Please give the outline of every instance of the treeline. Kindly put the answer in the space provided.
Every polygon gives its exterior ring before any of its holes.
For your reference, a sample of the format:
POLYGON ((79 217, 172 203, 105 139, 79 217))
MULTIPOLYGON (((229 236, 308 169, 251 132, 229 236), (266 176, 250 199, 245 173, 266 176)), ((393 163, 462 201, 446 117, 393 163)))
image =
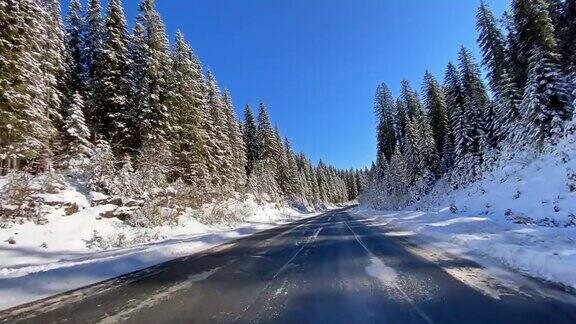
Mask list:
POLYGON ((487 73, 487 86, 481 75, 481 69, 465 47, 460 50, 458 64, 448 63, 442 84, 429 72, 425 73, 421 95, 403 80, 400 98, 395 100, 385 83, 379 86, 376 93, 375 108, 377 119, 377 160, 371 171, 371 185, 365 197, 379 207, 396 207, 408 204, 427 194, 437 180, 443 178, 455 185, 467 184, 480 179, 484 173, 492 168, 498 159, 513 156, 515 152, 530 150, 537 154, 557 144, 563 136, 572 136, 575 128, 573 114, 576 83, 576 0, 514 0, 510 11, 499 22, 485 3, 481 2, 477 15, 478 43, 482 53, 482 65, 487 73))
MULTIPOLYGON (((362 173, 352 170, 338 170, 321 162, 315 167, 304 154, 296 154, 289 143, 271 124, 264 104, 260 104, 256 119, 248 105, 243 123, 237 119, 229 93, 220 89, 213 74, 205 71, 181 32, 177 33, 173 45, 169 42, 162 19, 155 8, 154 0, 142 0, 133 30, 128 32, 121 0, 110 0, 104 11, 99 0, 89 0, 85 11, 79 0, 72 0, 68 14, 62 20, 59 0, 0 0, 0 125, 0 168, 3 172, 26 169, 38 172, 59 168, 70 169, 84 168, 91 189, 109 193, 125 193, 131 186, 152 186, 161 183, 182 183, 204 202, 220 199, 247 192, 271 201, 288 200, 307 205, 344 202, 357 197, 362 173), (137 175, 140 181, 128 181, 137 175)), ((133 188, 134 192, 144 195, 145 188, 133 188)))

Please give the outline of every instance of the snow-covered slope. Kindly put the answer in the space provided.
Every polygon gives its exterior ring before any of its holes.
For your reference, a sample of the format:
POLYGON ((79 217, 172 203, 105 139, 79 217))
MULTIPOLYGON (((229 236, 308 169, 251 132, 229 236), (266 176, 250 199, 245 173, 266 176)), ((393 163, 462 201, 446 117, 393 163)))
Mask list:
POLYGON ((375 211, 365 205, 357 210, 358 215, 371 218, 387 225, 400 229, 404 234, 439 249, 474 258, 487 258, 526 274, 576 288, 576 195, 569 176, 576 167, 576 152, 574 143, 563 142, 554 151, 537 158, 521 153, 509 161, 503 161, 500 167, 489 173, 482 180, 462 188, 455 189, 444 182, 437 183, 432 193, 404 210, 398 211, 375 211))
POLYGON ((256 203, 250 195, 245 201, 230 201, 216 207, 239 216, 242 221, 229 224, 206 225, 200 222, 200 213, 208 213, 216 206, 206 206, 203 212, 192 211, 180 217, 177 225, 148 228, 133 227, 118 219, 101 217, 102 213, 118 207, 113 205, 91 206, 90 198, 68 182, 67 187, 58 193, 44 195, 45 202, 58 202, 56 207, 47 206, 46 224, 40 225, 29 221, 0 228, 0 310, 94 283, 154 265, 165 261, 195 253, 213 246, 291 221, 312 216, 317 213, 306 213, 274 204, 256 203), (80 210, 67 216, 61 203, 75 203, 80 210))

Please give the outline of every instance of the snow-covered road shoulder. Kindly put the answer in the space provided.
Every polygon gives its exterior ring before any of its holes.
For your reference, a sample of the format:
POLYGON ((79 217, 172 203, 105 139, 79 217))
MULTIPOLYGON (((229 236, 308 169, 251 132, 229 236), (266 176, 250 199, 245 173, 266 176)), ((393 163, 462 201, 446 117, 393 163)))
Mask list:
POLYGON ((451 213, 448 208, 425 212, 417 211, 380 211, 359 207, 350 212, 355 215, 370 220, 374 225, 387 226, 391 231, 386 235, 407 237, 425 247, 485 263, 489 260, 526 275, 561 284, 576 289, 576 227, 559 228, 517 224, 484 216, 469 216, 451 213))

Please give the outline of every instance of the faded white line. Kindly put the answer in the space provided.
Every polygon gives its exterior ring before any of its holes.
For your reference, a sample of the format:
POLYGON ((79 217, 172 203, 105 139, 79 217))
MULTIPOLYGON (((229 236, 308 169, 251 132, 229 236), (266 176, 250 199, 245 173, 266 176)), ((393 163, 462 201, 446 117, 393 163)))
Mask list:
MULTIPOLYGON (((382 260, 375 255, 368 248, 361 240, 355 232, 349 225, 348 222, 344 222, 348 228, 352 233, 355 239, 363 248, 367 253, 372 261, 377 260, 375 267, 379 267, 379 269, 373 268, 369 271, 382 270, 384 271, 384 276, 383 273, 378 273, 376 277, 378 279, 384 279, 383 283, 396 289, 402 296, 414 309, 421 318, 426 322, 432 324, 433 322, 430 318, 414 301, 397 283, 396 281, 391 281, 392 277, 396 278, 397 275, 395 270, 386 266, 382 260), (391 274, 390 269, 394 272, 393 277, 391 274)), ((366 270, 370 276, 370 273, 368 270, 369 266, 366 270)), ((374 263, 371 264, 374 266, 374 263)))
POLYGON ((273 279, 277 278, 277 276, 283 272, 288 266, 300 253, 304 248, 308 246, 311 242, 315 240, 323 228, 321 227, 317 229, 316 229, 313 235, 309 237, 296 253, 281 267, 273 277, 273 279))

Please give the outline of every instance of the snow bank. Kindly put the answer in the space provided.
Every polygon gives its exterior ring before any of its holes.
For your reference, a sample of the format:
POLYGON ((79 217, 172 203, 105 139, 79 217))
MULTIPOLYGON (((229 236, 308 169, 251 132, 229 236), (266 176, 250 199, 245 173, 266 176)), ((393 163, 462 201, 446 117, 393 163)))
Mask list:
POLYGON ((522 273, 576 288, 576 226, 574 216, 576 212, 576 192, 570 192, 568 174, 576 168, 576 146, 572 143, 562 143, 555 151, 535 159, 528 156, 503 163, 501 167, 486 175, 485 179, 463 188, 454 189, 443 183, 438 183, 432 193, 403 211, 376 211, 363 206, 356 211, 358 215, 371 218, 384 225, 390 225, 407 236, 414 235, 433 246, 449 252, 475 258, 488 258, 522 273))
MULTIPOLYGON (((230 202, 226 204, 227 211, 240 214, 243 219, 242 223, 222 225, 208 225, 200 223, 193 211, 181 217, 177 225, 144 229, 132 227, 115 218, 103 218, 99 216, 102 212, 112 210, 117 207, 112 205, 91 206, 87 195, 80 192, 71 184, 66 189, 56 194, 45 195, 45 201, 64 202, 73 202, 79 206, 79 211, 69 216, 65 215, 62 206, 46 207, 49 211, 46 217, 48 224, 38 225, 31 222, 11 225, 7 228, 0 228, 0 309, 5 309, 98 282, 124 274, 146 268, 159 263, 198 252, 207 248, 291 221, 318 214, 298 212, 292 209, 271 204, 259 204, 249 197, 243 202, 230 202), (93 244, 96 236, 109 248, 103 249, 93 244)), ((207 205, 206 209, 215 208, 207 205)))

